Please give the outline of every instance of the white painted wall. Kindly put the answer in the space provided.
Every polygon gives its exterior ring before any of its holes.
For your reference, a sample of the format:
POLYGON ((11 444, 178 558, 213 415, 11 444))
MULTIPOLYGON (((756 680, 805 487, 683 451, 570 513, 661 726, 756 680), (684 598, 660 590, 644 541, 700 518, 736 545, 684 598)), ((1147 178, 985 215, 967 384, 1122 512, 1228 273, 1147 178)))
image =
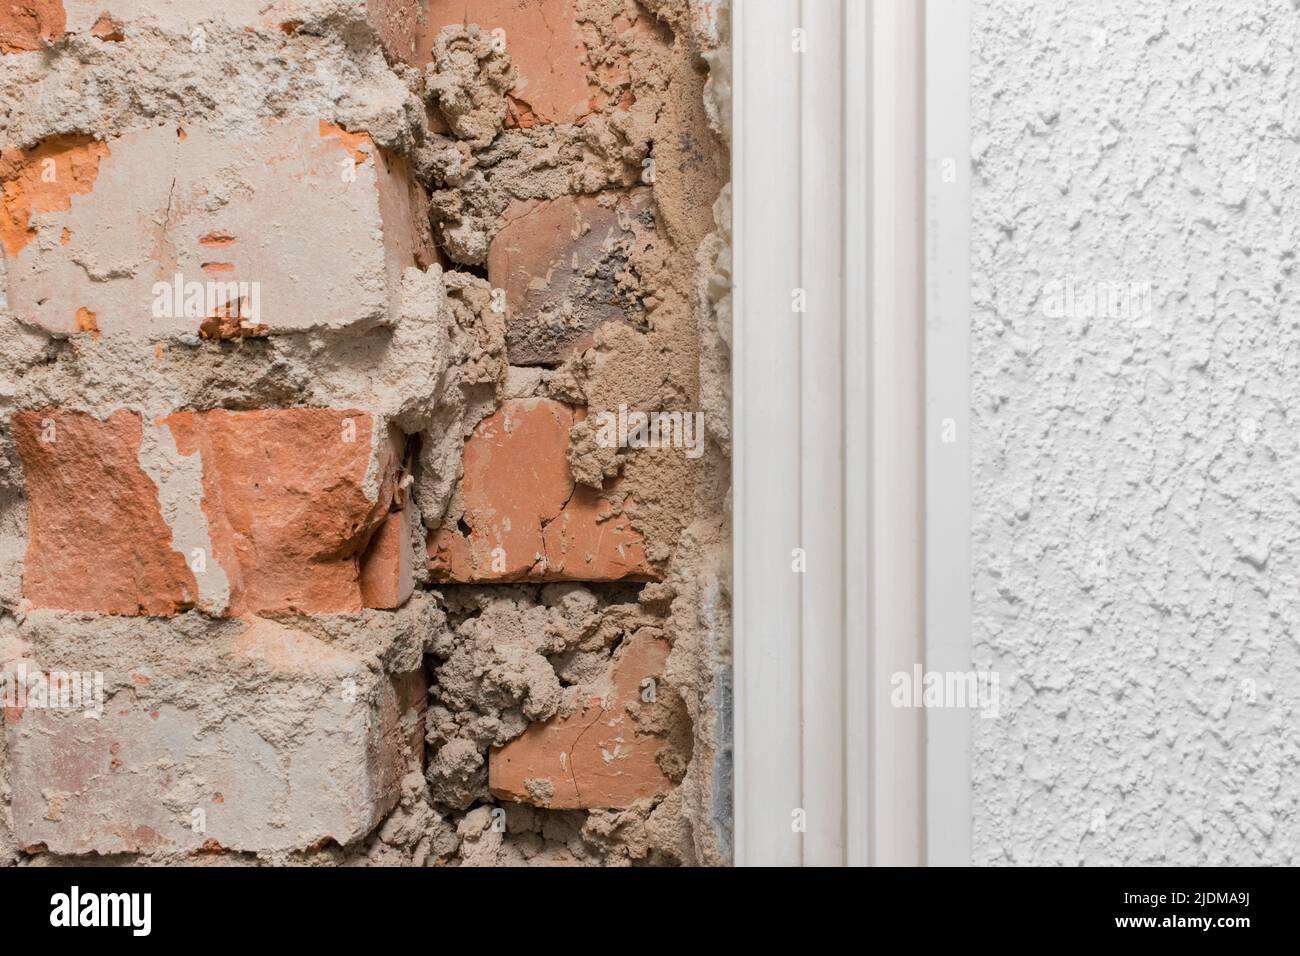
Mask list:
POLYGON ((1002 672, 1000 718, 974 721, 972 856, 976 864, 1295 863, 1300 835, 1300 274, 1295 266, 1300 228, 1300 5, 1290 0, 972 0, 972 312, 973 663, 1002 672), (1047 301, 1071 279, 1082 291, 1104 282, 1150 283, 1150 314, 1088 316, 1047 301))

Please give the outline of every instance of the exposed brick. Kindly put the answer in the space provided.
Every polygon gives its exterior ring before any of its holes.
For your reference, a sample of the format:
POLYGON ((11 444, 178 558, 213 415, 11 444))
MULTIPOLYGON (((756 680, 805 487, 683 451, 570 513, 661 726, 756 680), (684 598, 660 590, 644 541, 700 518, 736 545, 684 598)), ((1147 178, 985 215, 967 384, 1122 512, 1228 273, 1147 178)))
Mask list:
POLYGON ((0 4, 0 55, 40 50, 44 44, 60 37, 64 33, 66 18, 61 0, 3 0, 0 4))
MULTIPOLYGON (((100 720, 85 719, 82 711, 31 707, 6 714, 5 730, 11 782, 14 829, 21 846, 43 845, 54 853, 170 852, 206 849, 277 851, 306 848, 332 839, 343 845, 367 834, 397 802, 400 778, 421 756, 425 683, 422 671, 390 677, 377 672, 372 659, 263 619, 236 637, 214 638, 215 648, 206 648, 198 677, 199 654, 181 644, 164 663, 140 664, 127 687, 122 674, 109 674, 106 707, 100 720), (200 701, 231 700, 215 720, 200 701)), ((137 641, 125 640, 117 651, 126 672, 141 656, 137 641)))
POLYGON ((409 507, 390 513, 375 532, 361 560, 359 585, 364 606, 370 608, 389 609, 398 607, 409 598, 414 588, 414 556, 411 537, 412 527, 409 507))
POLYGON ((527 580, 548 581, 579 581, 648 580, 658 576, 646 559, 643 537, 632 526, 627 510, 634 504, 614 480, 602 492, 574 483, 567 460, 569 432, 577 414, 572 407, 546 399, 511 400, 477 426, 464 448, 462 482, 463 526, 438 528, 429 538, 430 569, 436 580, 466 582, 527 580))
POLYGON ((593 344, 593 331, 604 322, 638 321, 644 313, 629 274, 629 257, 640 236, 653 226, 649 192, 637 189, 630 194, 605 193, 598 196, 564 196, 554 200, 518 200, 509 207, 489 248, 488 267, 490 284, 505 291, 508 356, 512 365, 553 365, 593 344))
POLYGON ((364 9, 366 18, 388 48, 396 56, 408 62, 414 62, 418 56, 419 20, 425 6, 424 0, 417 2, 410 0, 365 0, 364 9))
POLYGON ((663 637, 643 628, 623 646, 601 686, 581 690, 572 713, 531 725, 520 737, 489 753, 489 787, 498 798, 558 809, 624 808, 638 800, 666 793, 672 786, 655 759, 664 742, 663 737, 639 729, 634 715, 642 705, 643 681, 660 679, 670 648, 663 637))
POLYGON ((202 331, 210 337, 388 323, 395 319, 404 268, 432 261, 425 197, 401 158, 384 154, 364 132, 349 132, 327 122, 302 119, 271 122, 257 135, 241 137, 200 127, 156 127, 100 142, 62 136, 27 151, 6 151, 1 164, 0 234, 5 248, 9 308, 17 315, 56 334, 73 334, 79 308, 94 313, 101 333, 165 336, 202 331))
POLYGON ((395 429, 379 429, 368 412, 332 409, 285 409, 243 412, 178 412, 149 427, 169 435, 181 460, 197 455, 194 484, 178 490, 201 502, 203 567, 191 572, 193 537, 182 543, 164 515, 158 484, 143 464, 166 465, 141 456, 143 425, 136 412, 119 411, 103 421, 82 413, 56 410, 18 412, 11 423, 26 475, 29 527, 22 593, 34 606, 130 615, 166 616, 199 604, 212 613, 236 616, 268 611, 351 612, 376 601, 393 608, 410 596, 410 555, 401 555, 401 535, 385 528, 379 542, 398 559, 371 561, 368 568, 369 603, 363 598, 360 563, 374 532, 383 524, 394 496, 404 440, 395 429))
MULTIPOLYGON (((475 24, 488 31, 499 30, 518 73, 517 85, 511 92, 510 116, 514 126, 575 122, 606 106, 609 97, 598 82, 591 82, 592 74, 616 77, 626 72, 626 64, 605 65, 594 69, 577 19, 573 0, 430 0, 427 17, 418 39, 422 62, 428 62, 430 49, 439 30, 448 25, 475 24)), ((616 25, 625 29, 630 25, 621 18, 616 25)))
POLYGON ((23 595, 37 606, 127 614, 168 615, 192 606, 198 598, 198 586, 183 556, 171 548, 172 533, 161 514, 158 490, 138 462, 143 428, 138 414, 120 410, 103 421, 89 415, 57 409, 16 412, 12 426, 25 474, 29 522, 29 539, 23 575, 23 595))
POLYGON ((373 437, 374 419, 366 412, 332 409, 285 409, 243 412, 180 412, 163 419, 181 455, 201 456, 204 510, 214 558, 229 582, 228 615, 287 610, 311 613, 357 611, 363 606, 358 563, 371 536, 387 514, 393 496, 401 454, 401 436, 387 430, 373 437))
POLYGON ((70 212, 72 197, 90 192, 97 177, 101 161, 109 152, 106 145, 87 136, 55 136, 28 150, 12 148, 0 150, 0 183, 4 187, 0 199, 0 239, 7 257, 17 256, 38 233, 32 217, 47 213, 70 212))
POLYGON ((90 31, 93 36, 105 42, 120 42, 124 40, 121 26, 107 13, 102 13, 93 25, 90 31))

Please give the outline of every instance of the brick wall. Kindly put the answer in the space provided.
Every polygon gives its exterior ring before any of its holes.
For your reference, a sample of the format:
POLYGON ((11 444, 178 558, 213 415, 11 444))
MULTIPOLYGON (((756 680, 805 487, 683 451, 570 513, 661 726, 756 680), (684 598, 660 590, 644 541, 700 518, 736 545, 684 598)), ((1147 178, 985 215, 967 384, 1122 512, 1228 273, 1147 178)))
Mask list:
POLYGON ((726 666, 725 368, 716 365, 719 240, 712 208, 726 177, 727 153, 706 105, 704 57, 719 44, 715 5, 674 0, 144 2, 31 0, 0 9, 0 245, 3 249, 0 384, 0 663, 6 676, 0 768, 0 861, 106 853, 155 864, 220 853, 230 861, 430 864, 720 862, 717 683, 726 666))

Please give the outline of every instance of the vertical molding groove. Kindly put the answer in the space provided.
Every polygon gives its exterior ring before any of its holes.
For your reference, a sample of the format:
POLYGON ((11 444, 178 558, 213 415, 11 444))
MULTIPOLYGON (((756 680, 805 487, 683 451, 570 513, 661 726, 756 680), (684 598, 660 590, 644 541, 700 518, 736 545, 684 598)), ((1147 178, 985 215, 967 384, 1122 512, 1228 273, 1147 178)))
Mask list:
POLYGON ((890 675, 925 662, 925 455, 924 135, 923 22, 919 0, 733 0, 734 182, 733 512, 735 532, 736 862, 741 865, 917 864, 924 859, 926 815, 924 727, 920 711, 890 706, 890 675), (806 573, 791 569, 796 547, 806 553, 806 573), (795 289, 805 292, 806 312, 791 309, 795 289), (791 48, 796 28, 804 30, 805 53, 791 48), (791 825, 802 811, 805 830, 791 825))

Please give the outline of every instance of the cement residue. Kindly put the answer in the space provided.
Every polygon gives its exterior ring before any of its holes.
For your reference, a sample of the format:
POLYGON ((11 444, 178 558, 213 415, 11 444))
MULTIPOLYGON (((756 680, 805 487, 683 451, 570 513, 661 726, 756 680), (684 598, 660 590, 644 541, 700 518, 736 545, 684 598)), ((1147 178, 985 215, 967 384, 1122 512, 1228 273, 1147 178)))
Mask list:
POLYGON ((588 418, 577 422, 570 428, 570 440, 568 455, 571 474, 575 482, 586 485, 598 490, 604 486, 606 480, 618 474, 622 467, 617 448, 600 441, 597 428, 592 419, 588 418))
POLYGON ((668 96, 674 92, 669 42, 659 28, 629 29, 616 34, 610 26, 621 13, 633 24, 646 20, 648 13, 626 0, 586 0, 576 5, 593 60, 628 62, 626 85, 634 100, 627 109, 617 107, 589 116, 580 123, 503 129, 508 103, 502 86, 509 74, 507 53, 493 53, 490 35, 469 33, 465 27, 447 27, 439 35, 439 48, 447 50, 430 70, 429 102, 453 130, 452 137, 433 133, 415 151, 416 167, 430 189, 435 234, 447 255, 460 263, 482 264, 503 213, 514 199, 551 199, 567 193, 593 193, 604 189, 633 186, 643 183, 652 144, 668 132, 658 124, 668 96))
POLYGON ((421 436, 418 467, 413 490, 426 527, 438 528, 451 503, 461 474, 461 456, 465 440, 480 420, 493 412, 499 403, 506 370, 504 327, 502 316, 491 308, 491 292, 486 282, 466 273, 450 272, 445 275, 446 305, 438 314, 447 327, 446 373, 440 377, 432 394, 437 400, 424 403, 425 417, 418 423, 421 436))
POLYGON ((85 34, 65 37, 40 54, 5 57, 5 82, 0 88, 0 145, 26 147, 57 134, 90 133, 106 138, 168 122, 205 124, 218 133, 256 131, 269 118, 293 115, 327 119, 349 130, 365 130, 378 145, 405 151, 419 137, 423 111, 414 89, 419 82, 413 70, 391 70, 377 41, 369 31, 324 29, 312 36, 301 31, 290 37, 277 30, 251 30, 208 22, 199 44, 193 37, 136 25, 121 43, 106 44, 85 34))
POLYGON ((202 498, 202 461, 199 455, 181 455, 170 429, 146 420, 142 428, 142 439, 138 457, 141 467, 158 488, 162 516, 172 533, 171 548, 182 555, 194 576, 199 589, 198 606, 209 614, 221 615, 229 604, 230 583, 224 570, 215 558, 207 517, 200 505, 202 498))
POLYGON ((504 51, 498 52, 496 38, 475 26, 456 25, 444 27, 438 34, 432 48, 433 61, 426 67, 426 91, 436 102, 453 135, 472 147, 486 147, 503 128, 507 112, 506 93, 515 85, 517 74, 504 51))
POLYGON ((602 603, 592 591, 577 585, 551 585, 541 589, 533 588, 447 588, 444 592, 451 624, 447 632, 436 637, 432 646, 434 683, 428 719, 429 775, 435 800, 460 810, 476 800, 486 799, 486 747, 498 746, 520 735, 530 722, 555 716, 563 702, 562 680, 572 681, 603 669, 610 648, 622 634, 617 622, 635 605, 624 605, 622 612, 602 603))
POLYGON ((701 406, 705 413, 706 427, 711 437, 729 457, 731 452, 731 345, 732 341, 731 284, 731 187, 728 183, 714 205, 714 218, 718 228, 700 244, 697 260, 697 309, 704 320, 701 330, 701 406))

